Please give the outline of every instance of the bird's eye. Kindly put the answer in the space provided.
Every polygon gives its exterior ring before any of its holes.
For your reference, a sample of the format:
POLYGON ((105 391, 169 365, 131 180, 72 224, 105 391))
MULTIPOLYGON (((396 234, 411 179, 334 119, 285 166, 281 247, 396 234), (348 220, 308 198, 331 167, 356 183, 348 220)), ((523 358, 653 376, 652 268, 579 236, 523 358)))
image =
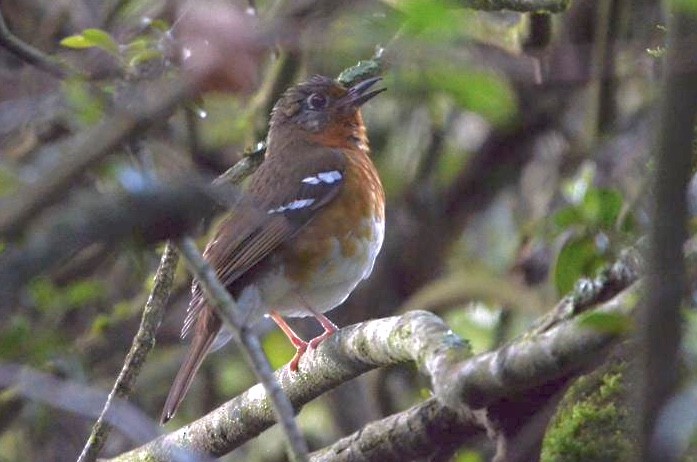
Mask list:
POLYGON ((319 110, 324 109, 327 105, 327 99, 324 95, 317 93, 312 93, 307 99, 307 105, 309 109, 315 110, 319 110))

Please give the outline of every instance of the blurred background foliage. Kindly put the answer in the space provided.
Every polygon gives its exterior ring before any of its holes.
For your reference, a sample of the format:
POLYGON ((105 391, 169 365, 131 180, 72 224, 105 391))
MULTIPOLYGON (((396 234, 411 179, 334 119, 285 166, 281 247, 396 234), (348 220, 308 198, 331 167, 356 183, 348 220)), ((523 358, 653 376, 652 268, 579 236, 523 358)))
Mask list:
MULTIPOLYGON (((406 236, 398 250, 387 246, 402 272, 377 273, 378 282, 364 284, 349 304, 330 315, 342 324, 419 308, 436 312, 478 352, 488 351, 520 333, 584 278, 594 276, 646 231, 644 195, 656 89, 656 56, 664 39, 662 11, 652 2, 613 0, 574 2, 562 14, 475 11, 453 1, 397 0, 352 2, 330 14, 317 6, 302 25, 298 47, 277 46, 258 61, 257 89, 244 97, 232 92, 207 92, 95 167, 84 172, 66 195, 68 200, 88 191, 104 193, 142 188, 150 174, 168 180, 193 168, 212 178, 239 160, 242 153, 263 139, 271 105, 285 87, 315 73, 334 76, 361 60, 378 59, 387 91, 363 110, 375 158, 389 199, 387 232, 406 236), (457 182, 465 183, 493 142, 497 144, 484 181, 460 197, 457 182), (507 151, 526 151, 519 162, 506 162, 507 151)), ((75 73, 55 79, 0 48, 0 195, 10 197, 20 183, 40 182, 37 173, 66 161, 70 153, 51 148, 52 144, 96 125, 120 105, 147 101, 148 94, 134 94, 137 81, 157 80, 163 84, 181 68, 178 46, 179 27, 206 2, 136 0, 92 1, 4 0, 0 9, 10 29, 22 40, 66 62, 75 73)), ((128 350, 162 250, 134 239, 125 244, 99 243, 90 245, 17 291, 13 307, 0 322, 0 361, 27 365, 108 391, 128 350)), ((408 367, 376 371, 308 405, 298 417, 312 447, 322 446, 376 418, 402 410, 422 400, 429 386, 408 367)), ((93 420, 20 398, 9 389, 0 392, 0 460, 72 460, 82 446, 93 420)), ((164 322, 131 400, 151 416, 157 416, 185 349, 178 336, 189 297, 190 278, 181 264, 164 322)), ((208 358, 171 427, 176 428, 251 386, 255 379, 233 344, 208 358)), ((225 459, 271 461, 284 457, 274 428, 225 459)), ((264 348, 275 368, 287 363, 294 352, 289 342, 269 323, 263 322, 264 348)), ((293 2, 227 2, 225 8, 251 9, 262 18, 293 2)), ((494 448, 483 446, 454 453, 458 462, 487 460, 494 448)), ((116 454, 130 447, 127 440, 114 431, 104 454, 116 454)), ((301 320, 292 322, 310 336, 316 327, 301 320)), ((42 228, 41 218, 25 231, 25 237, 42 228)), ((234 68, 236 54, 224 57, 234 68)))

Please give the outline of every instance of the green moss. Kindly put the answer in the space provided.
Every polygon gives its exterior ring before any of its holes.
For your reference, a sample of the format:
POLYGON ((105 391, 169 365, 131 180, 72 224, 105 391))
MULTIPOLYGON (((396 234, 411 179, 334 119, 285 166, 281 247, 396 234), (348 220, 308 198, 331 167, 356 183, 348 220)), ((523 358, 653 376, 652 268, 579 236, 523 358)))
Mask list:
POLYGON ((625 390, 624 381, 624 365, 614 365, 580 378, 570 388, 560 403, 557 412, 549 426, 543 442, 541 461, 546 462, 609 462, 631 460, 633 446, 629 414, 624 401, 625 390))

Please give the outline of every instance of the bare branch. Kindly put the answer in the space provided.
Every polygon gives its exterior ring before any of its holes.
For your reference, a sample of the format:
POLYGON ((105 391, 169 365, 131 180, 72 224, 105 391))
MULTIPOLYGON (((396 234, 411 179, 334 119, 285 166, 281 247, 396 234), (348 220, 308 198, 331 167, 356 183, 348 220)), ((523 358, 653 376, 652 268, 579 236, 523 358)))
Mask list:
POLYGON ((219 280, 213 268, 203 259, 191 238, 185 238, 178 243, 178 247, 186 260, 188 266, 203 290, 210 305, 215 308, 226 326, 236 335, 238 341, 243 347, 248 356, 249 362, 268 395, 271 397, 271 404, 283 428, 291 454, 296 462, 308 461, 308 451, 306 443, 294 419, 294 410, 292 404, 282 390, 263 351, 257 335, 250 330, 231 295, 219 280))
POLYGON ((5 297, 16 291, 32 277, 64 262, 80 250, 100 241, 112 244, 134 237, 141 242, 155 242, 172 237, 179 237, 192 230, 203 219, 211 216, 219 205, 215 191, 235 196, 235 192, 228 186, 211 187, 201 182, 188 181, 157 185, 120 194, 91 197, 82 196, 82 200, 68 208, 62 208, 48 217, 46 226, 41 231, 35 231, 23 246, 9 246, 0 258, 0 291, 5 297))
MULTIPOLYGON (((115 382, 111 392, 83 450, 78 461, 82 462, 95 460, 105 443, 112 427, 104 421, 111 405, 114 396, 127 399, 130 395, 147 356, 155 344, 155 334, 162 320, 164 309, 170 294, 173 283, 174 274, 179 257, 173 245, 168 242, 163 253, 152 290, 145 306, 139 328, 118 378, 115 382)), ((263 158, 264 149, 259 149, 246 156, 214 181, 214 185, 237 185, 256 169, 263 158)))
MULTIPOLYGON (((600 354, 622 337, 616 332, 603 332, 583 325, 580 319, 574 318, 532 338, 523 338, 496 351, 480 355, 454 368, 449 376, 439 377, 440 381, 435 384, 436 395, 451 403, 465 403, 475 409, 483 408, 501 398, 534 388, 578 370, 598 358, 600 354)), ((636 283, 598 308, 593 312, 630 315, 639 299, 641 287, 640 283, 636 283)))
POLYGON ((520 12, 537 12, 560 13, 566 10, 570 2, 569 0, 463 0, 463 6, 474 9, 487 11, 508 10, 520 12))
MULTIPOLYGON (((582 316, 569 319, 538 335, 522 338, 496 351, 469 359, 469 349, 432 313, 415 311, 402 316, 371 321, 344 328, 301 359, 300 373, 290 373, 286 367, 275 374, 294 406, 298 408, 330 389, 373 368, 413 360, 425 374, 431 378, 436 397, 449 408, 457 410, 465 406, 478 409, 491 405, 504 397, 532 390, 581 370, 623 338, 622 333, 601 331, 585 326, 582 316)), ((257 385, 196 422, 115 459, 123 461, 149 457, 153 460, 165 460, 175 447, 216 457, 228 453, 273 424, 267 394, 257 385)), ((596 312, 630 315, 639 298, 641 284, 635 283, 597 308, 596 312)), ((355 460, 384 460, 366 457, 355 460)), ((393 421, 386 421, 388 428, 393 421)))
POLYGON ((457 410, 444 406, 434 397, 405 411, 388 417, 379 421, 371 422, 359 431, 311 455, 311 462, 351 462, 359 460, 389 461, 410 460, 426 457, 449 447, 459 447, 471 440, 486 435, 482 416, 477 417, 474 412, 464 409, 457 410))
MULTIPOLYGON (((286 366, 274 375, 296 410, 300 409, 303 405, 332 388, 373 368, 416 359, 419 368, 429 375, 438 373, 448 357, 455 361, 469 357, 469 348, 436 316, 427 312, 411 312, 401 316, 375 320, 343 328, 324 342, 315 350, 308 350, 300 362, 299 372, 290 372, 286 366)), ((261 385, 257 385, 202 418, 172 433, 114 459, 119 461, 140 460, 145 457, 164 462, 176 448, 218 457, 231 451, 272 425, 274 418, 268 397, 261 385)))
POLYGON ((105 443, 110 431, 111 426, 106 422, 106 417, 115 398, 129 398, 141 369, 149 353, 155 347, 155 334, 162 321, 166 305, 170 295, 176 268, 179 257, 174 247, 169 242, 165 248, 155 277, 155 281, 141 318, 141 323, 120 373, 93 428, 85 446, 79 457, 78 462, 94 461, 105 443))
POLYGON ((8 27, 1 12, 0 13, 0 46, 4 47, 20 59, 58 78, 62 78, 70 74, 67 67, 59 61, 22 41, 11 32, 8 27))

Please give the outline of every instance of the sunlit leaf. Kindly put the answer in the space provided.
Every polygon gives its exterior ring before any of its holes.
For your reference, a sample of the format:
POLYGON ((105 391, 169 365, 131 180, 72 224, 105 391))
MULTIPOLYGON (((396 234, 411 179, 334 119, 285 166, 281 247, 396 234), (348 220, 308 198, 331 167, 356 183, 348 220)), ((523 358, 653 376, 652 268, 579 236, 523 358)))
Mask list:
POLYGON ((82 33, 82 37, 97 47, 109 52, 113 54, 118 54, 118 45, 112 37, 106 32, 100 29, 85 29, 82 33))
POLYGON ((104 314, 99 314, 101 315, 96 316, 93 321, 90 329, 92 334, 96 336, 101 336, 108 330, 112 323, 110 317, 104 314))
POLYGON ((128 64, 130 67, 134 67, 149 61, 162 58, 162 53, 155 49, 146 49, 142 51, 134 54, 133 54, 129 60, 128 64))
POLYGON ((484 458, 478 453, 473 451, 467 450, 460 450, 456 455, 454 459, 455 462, 483 462, 484 458))
POLYGON ((473 352, 478 353, 489 350, 492 346, 494 338, 494 333, 499 317, 497 310, 490 309, 483 304, 473 304, 469 306, 450 310, 445 314, 444 319, 448 325, 457 335, 466 340, 471 344, 473 352))
POLYGON ((83 49, 90 48, 95 46, 95 44, 81 35, 75 35, 64 38, 60 42, 61 45, 68 48, 79 49, 83 49))
POLYGON ((136 53, 141 52, 148 49, 152 47, 152 42, 146 38, 140 37, 127 44, 126 51, 130 53, 136 53))
POLYGON ((167 32, 170 28, 170 26, 168 22, 162 19, 155 19, 150 23, 150 27, 151 27, 162 32, 167 32))
POLYGON ((598 332, 614 334, 623 334, 628 332, 632 329, 633 325, 632 319, 628 316, 618 313, 594 312, 590 312, 583 314, 579 321, 581 326, 587 327, 598 332))

